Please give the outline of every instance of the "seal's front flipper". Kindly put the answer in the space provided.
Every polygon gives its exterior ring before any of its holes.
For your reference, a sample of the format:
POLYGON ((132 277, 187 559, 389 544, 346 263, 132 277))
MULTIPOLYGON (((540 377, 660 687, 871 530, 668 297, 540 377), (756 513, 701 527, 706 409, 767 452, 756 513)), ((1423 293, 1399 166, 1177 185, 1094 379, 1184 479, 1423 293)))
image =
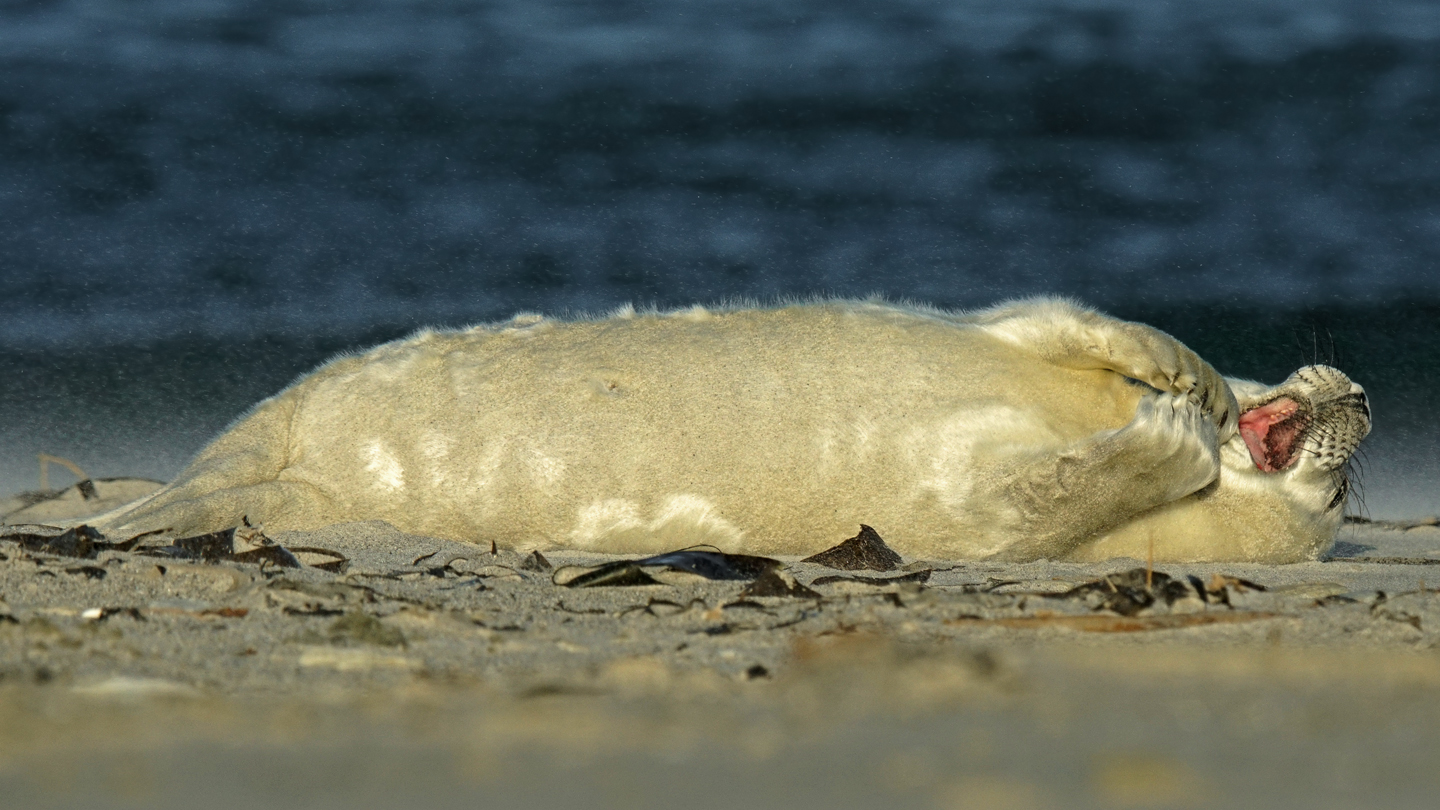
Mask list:
POLYGON ((1209 415, 1187 397, 1156 393, 1142 398, 1133 421, 1121 429, 1099 433, 1053 454, 1010 461, 997 471, 990 496, 1007 502, 1018 515, 1019 535, 993 558, 1021 560, 1066 557, 1079 546, 1160 505, 1184 498, 1217 480, 1220 466, 1216 429, 1209 415))

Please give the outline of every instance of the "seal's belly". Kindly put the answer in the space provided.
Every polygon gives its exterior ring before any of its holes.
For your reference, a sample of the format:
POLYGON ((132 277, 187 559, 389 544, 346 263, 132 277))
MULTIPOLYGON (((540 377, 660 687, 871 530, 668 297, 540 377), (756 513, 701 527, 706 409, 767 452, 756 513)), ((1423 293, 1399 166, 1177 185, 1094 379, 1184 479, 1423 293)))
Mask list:
POLYGON ((387 520, 408 531, 453 536, 457 531, 523 547, 556 546, 644 551, 702 542, 781 553, 814 548, 818 538, 846 536, 862 521, 876 527, 900 549, 962 532, 980 459, 1053 449, 1129 421, 1139 392, 1111 372, 1061 370, 970 327, 894 313, 805 308, 529 326, 498 333, 421 338, 307 383, 292 427, 292 461, 282 477, 316 485, 364 516, 387 520))

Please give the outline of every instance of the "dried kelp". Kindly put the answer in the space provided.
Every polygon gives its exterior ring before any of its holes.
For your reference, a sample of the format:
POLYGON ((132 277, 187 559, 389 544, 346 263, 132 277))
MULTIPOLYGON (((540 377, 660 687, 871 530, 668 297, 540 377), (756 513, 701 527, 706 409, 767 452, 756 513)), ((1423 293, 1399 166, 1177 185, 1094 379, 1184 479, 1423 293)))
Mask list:
POLYGON ((287 549, 294 555, 317 555, 331 557, 331 561, 323 562, 315 562, 307 563, 310 567, 336 574, 344 573, 349 567, 349 559, 342 554, 331 550, 316 547, 302 546, 288 546, 287 549))
POLYGON ((768 615, 774 615, 770 609, 764 604, 746 598, 742 598, 721 605, 721 610, 752 610, 764 613, 768 615))
POLYGON ((211 563, 222 561, 234 554, 234 536, 237 529, 231 528, 224 531, 177 539, 168 547, 151 549, 150 553, 156 556, 165 556, 211 563))
POLYGON ((806 558, 802 562, 813 563, 841 570, 853 571, 857 570, 892 571, 901 564, 902 558, 888 546, 872 527, 862 524, 857 535, 827 550, 806 558))
MULTIPOLYGON (((618 610, 615 614, 622 617, 639 612, 659 618, 683 614, 697 605, 704 608, 706 603, 701 599, 691 599, 688 603, 683 604, 670 600, 651 597, 645 605, 634 605, 618 610)), ((602 609, 591 609, 582 612, 589 613, 603 614, 608 612, 602 609)), ((573 613, 582 613, 577 610, 567 610, 573 613)))
POLYGON ((1168 606, 1175 602, 1196 595, 1190 584, 1158 571, 1148 571, 1144 568, 1136 568, 1123 572, 1107 575, 1098 580, 1082 584, 1059 594, 1044 594, 1046 598, 1083 600, 1095 610, 1108 610, 1123 616, 1133 616, 1161 600, 1168 606))
POLYGON ((1013 629, 1039 629, 1056 628, 1088 632, 1138 632, 1189 628, 1218 624, 1242 623, 1285 617, 1281 614, 1260 612, 1224 611, 1144 616, 1078 615, 1058 615, 987 618, 976 616, 965 616, 946 621, 946 625, 972 627, 1001 627, 1013 629))
POLYGON ((657 585, 662 584, 647 573, 634 561, 617 561, 596 567, 576 566, 565 566, 555 571, 552 577, 552 582, 557 585, 573 588, 584 587, 623 587, 657 585))
POLYGON ((740 593, 740 597, 787 597, 821 599, 822 595, 797 581, 789 572, 778 568, 765 571, 740 593))
POLYGON ((388 579, 398 581, 424 576, 440 579, 469 577, 488 578, 494 576, 519 577, 514 568, 502 565, 484 565, 477 568, 468 568, 465 564, 473 562, 470 557, 457 555, 448 557, 443 564, 422 567, 418 564, 435 557, 438 552, 431 552, 415 559, 411 564, 416 570, 397 569, 386 573, 367 572, 360 574, 366 577, 388 579))
POLYGON ((779 561, 764 557, 688 549, 666 553, 637 560, 619 560, 597 566, 566 566, 556 570, 552 576, 552 583, 566 587, 606 587, 662 584, 645 569, 677 571, 688 573, 712 580, 750 581, 782 565, 779 561))
POLYGON ((1232 606, 1231 593, 1242 593, 1251 591, 1262 592, 1268 590, 1263 586, 1248 580, 1216 573, 1212 575, 1208 582, 1202 584, 1197 578, 1192 577, 1190 581, 1203 600, 1208 603, 1232 606))
POLYGON ((521 570, 537 572, 552 571, 554 566, 536 549, 518 565, 521 570))
POLYGON ((205 563, 230 562, 258 564, 267 563, 286 568, 299 568, 303 566, 290 551, 257 533, 249 532, 245 539, 258 545, 244 551, 236 551, 236 533, 241 530, 237 527, 217 532, 177 539, 169 546, 147 548, 140 553, 148 556, 195 561, 205 563))
POLYGON ((1210 593, 1214 593, 1224 589, 1234 590, 1241 593, 1248 591, 1264 592, 1268 590, 1265 586, 1242 578, 1217 573, 1212 576, 1205 589, 1210 593))
POLYGON ((673 570, 682 571, 713 580, 750 581, 769 570, 781 567, 779 561, 769 558, 751 555, 731 554, 716 551, 682 550, 654 556, 641 561, 641 565, 660 566, 673 570))
POLYGON ((338 552, 316 547, 300 547, 288 548, 271 540, 256 529, 247 525, 206 534, 177 539, 171 545, 144 548, 139 553, 149 556, 211 563, 226 562, 246 564, 267 564, 283 568, 304 568, 296 553, 321 555, 334 558, 326 562, 312 564, 311 567, 334 573, 342 573, 348 565, 348 558, 338 552), (237 551, 237 540, 248 547, 237 551))
POLYGON ((36 525, 25 525, 5 527, 5 532, 0 535, 0 541, 16 542, 20 547, 30 552, 83 559, 96 559, 101 552, 110 551, 124 552, 133 550, 140 540, 155 533, 141 534, 123 541, 110 542, 97 530, 87 525, 82 524, 68 529, 36 525))
POLYGON ((139 542, 160 532, 148 532, 120 541, 109 541, 96 529, 83 524, 63 531, 57 527, 35 526, 9 527, 0 540, 14 542, 29 552, 84 559, 96 559, 101 552, 135 552, 146 556, 195 561, 206 563, 227 562, 274 565, 287 568, 300 568, 303 564, 295 553, 313 554, 333 558, 326 562, 315 563, 312 567, 334 573, 344 572, 349 560, 343 555, 327 549, 311 547, 287 548, 272 541, 251 527, 237 527, 218 532, 177 539, 167 546, 140 547, 139 542), (236 550, 237 533, 243 533, 248 548, 236 550))
POLYGON ((833 575, 819 577, 812 581, 811 585, 824 585, 843 582, 877 587, 907 583, 925 583, 931 578, 932 569, 923 569, 911 573, 889 577, 878 577, 859 575, 833 575))
POLYGON ((95 559, 106 544, 101 533, 87 525, 80 525, 56 535, 47 535, 31 533, 15 533, 0 538, 18 543, 21 547, 30 552, 86 559, 95 559))
POLYGON ((343 615, 345 611, 338 608, 316 607, 310 606, 297 608, 292 606, 284 606, 281 611, 288 616, 317 617, 326 617, 343 615))

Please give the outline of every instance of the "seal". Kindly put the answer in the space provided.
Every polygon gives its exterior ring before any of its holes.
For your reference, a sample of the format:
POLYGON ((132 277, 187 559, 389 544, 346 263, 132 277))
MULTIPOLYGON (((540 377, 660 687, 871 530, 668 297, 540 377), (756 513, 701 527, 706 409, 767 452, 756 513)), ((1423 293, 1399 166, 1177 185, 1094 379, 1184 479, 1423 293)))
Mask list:
POLYGON ((463 330, 431 331, 333 360, 257 406, 204 449, 172 484, 97 521, 106 533, 215 531, 249 520, 273 531, 377 519, 417 534, 530 549, 558 547, 613 552, 654 552, 702 543, 733 552, 805 555, 866 523, 903 554, 930 559, 1092 559, 1153 554, 1156 560, 1285 562, 1315 558, 1334 541, 1347 493, 1346 464, 1371 425, 1365 393, 1342 373, 1326 366, 1303 367, 1278 387, 1224 377, 1176 339, 1149 326, 1112 318, 1067 300, 1039 297, 966 313, 873 301, 821 301, 772 307, 640 313, 631 308, 590 320, 558 321, 531 314, 463 330))

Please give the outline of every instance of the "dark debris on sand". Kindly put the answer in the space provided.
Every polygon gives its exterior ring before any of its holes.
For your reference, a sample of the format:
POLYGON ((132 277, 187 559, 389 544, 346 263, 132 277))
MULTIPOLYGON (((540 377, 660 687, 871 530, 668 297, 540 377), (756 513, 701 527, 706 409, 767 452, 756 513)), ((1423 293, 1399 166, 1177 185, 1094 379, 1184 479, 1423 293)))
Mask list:
POLYGON ((685 549, 635 560, 619 560, 596 566, 566 566, 554 571, 552 582, 563 587, 578 588, 651 585, 663 584, 652 576, 655 571, 666 570, 686 573, 709 580, 732 581, 749 581, 782 565, 779 561, 770 558, 693 549, 685 549))
POLYGON ((890 548, 872 527, 862 524, 857 535, 829 549, 806 558, 801 561, 846 571, 869 570, 884 572, 893 570, 900 566, 902 558, 890 548))
POLYGON ((96 559, 102 552, 132 552, 139 555, 205 563, 225 562, 268 565, 286 568, 301 568, 305 565, 296 554, 313 555, 326 558, 323 562, 311 562, 310 567, 333 573, 343 573, 348 563, 346 556, 327 549, 305 546, 286 547, 277 543, 247 524, 217 532, 176 539, 167 545, 146 545, 145 542, 162 532, 148 532, 120 541, 111 541, 92 527, 82 524, 68 529, 48 526, 26 525, 0 528, 0 542, 13 542, 28 552, 82 559, 96 559))
POLYGON ((1416 644, 1440 643, 1440 604, 1426 586, 1387 587, 1383 599, 1362 585, 1392 566, 1310 564, 1310 580, 1280 588, 1266 566, 1178 566, 1160 571, 1085 563, 903 562, 870 527, 826 552, 795 562, 695 548, 629 559, 561 550, 524 553, 403 534, 383 524, 356 524, 272 539, 249 525, 171 541, 154 535, 112 540, 89 528, 0 527, 0 673, 0 679, 44 669, 56 684, 136 669, 189 684, 202 673, 223 672, 224 688, 290 688, 327 679, 490 678, 540 671, 597 672, 617 657, 648 656, 672 666, 724 673, 746 683, 780 675, 803 639, 867 634, 933 646, 1003 643, 1017 634, 1205 632, 1267 637, 1280 617, 1312 628, 1312 634, 1378 634, 1416 644))

